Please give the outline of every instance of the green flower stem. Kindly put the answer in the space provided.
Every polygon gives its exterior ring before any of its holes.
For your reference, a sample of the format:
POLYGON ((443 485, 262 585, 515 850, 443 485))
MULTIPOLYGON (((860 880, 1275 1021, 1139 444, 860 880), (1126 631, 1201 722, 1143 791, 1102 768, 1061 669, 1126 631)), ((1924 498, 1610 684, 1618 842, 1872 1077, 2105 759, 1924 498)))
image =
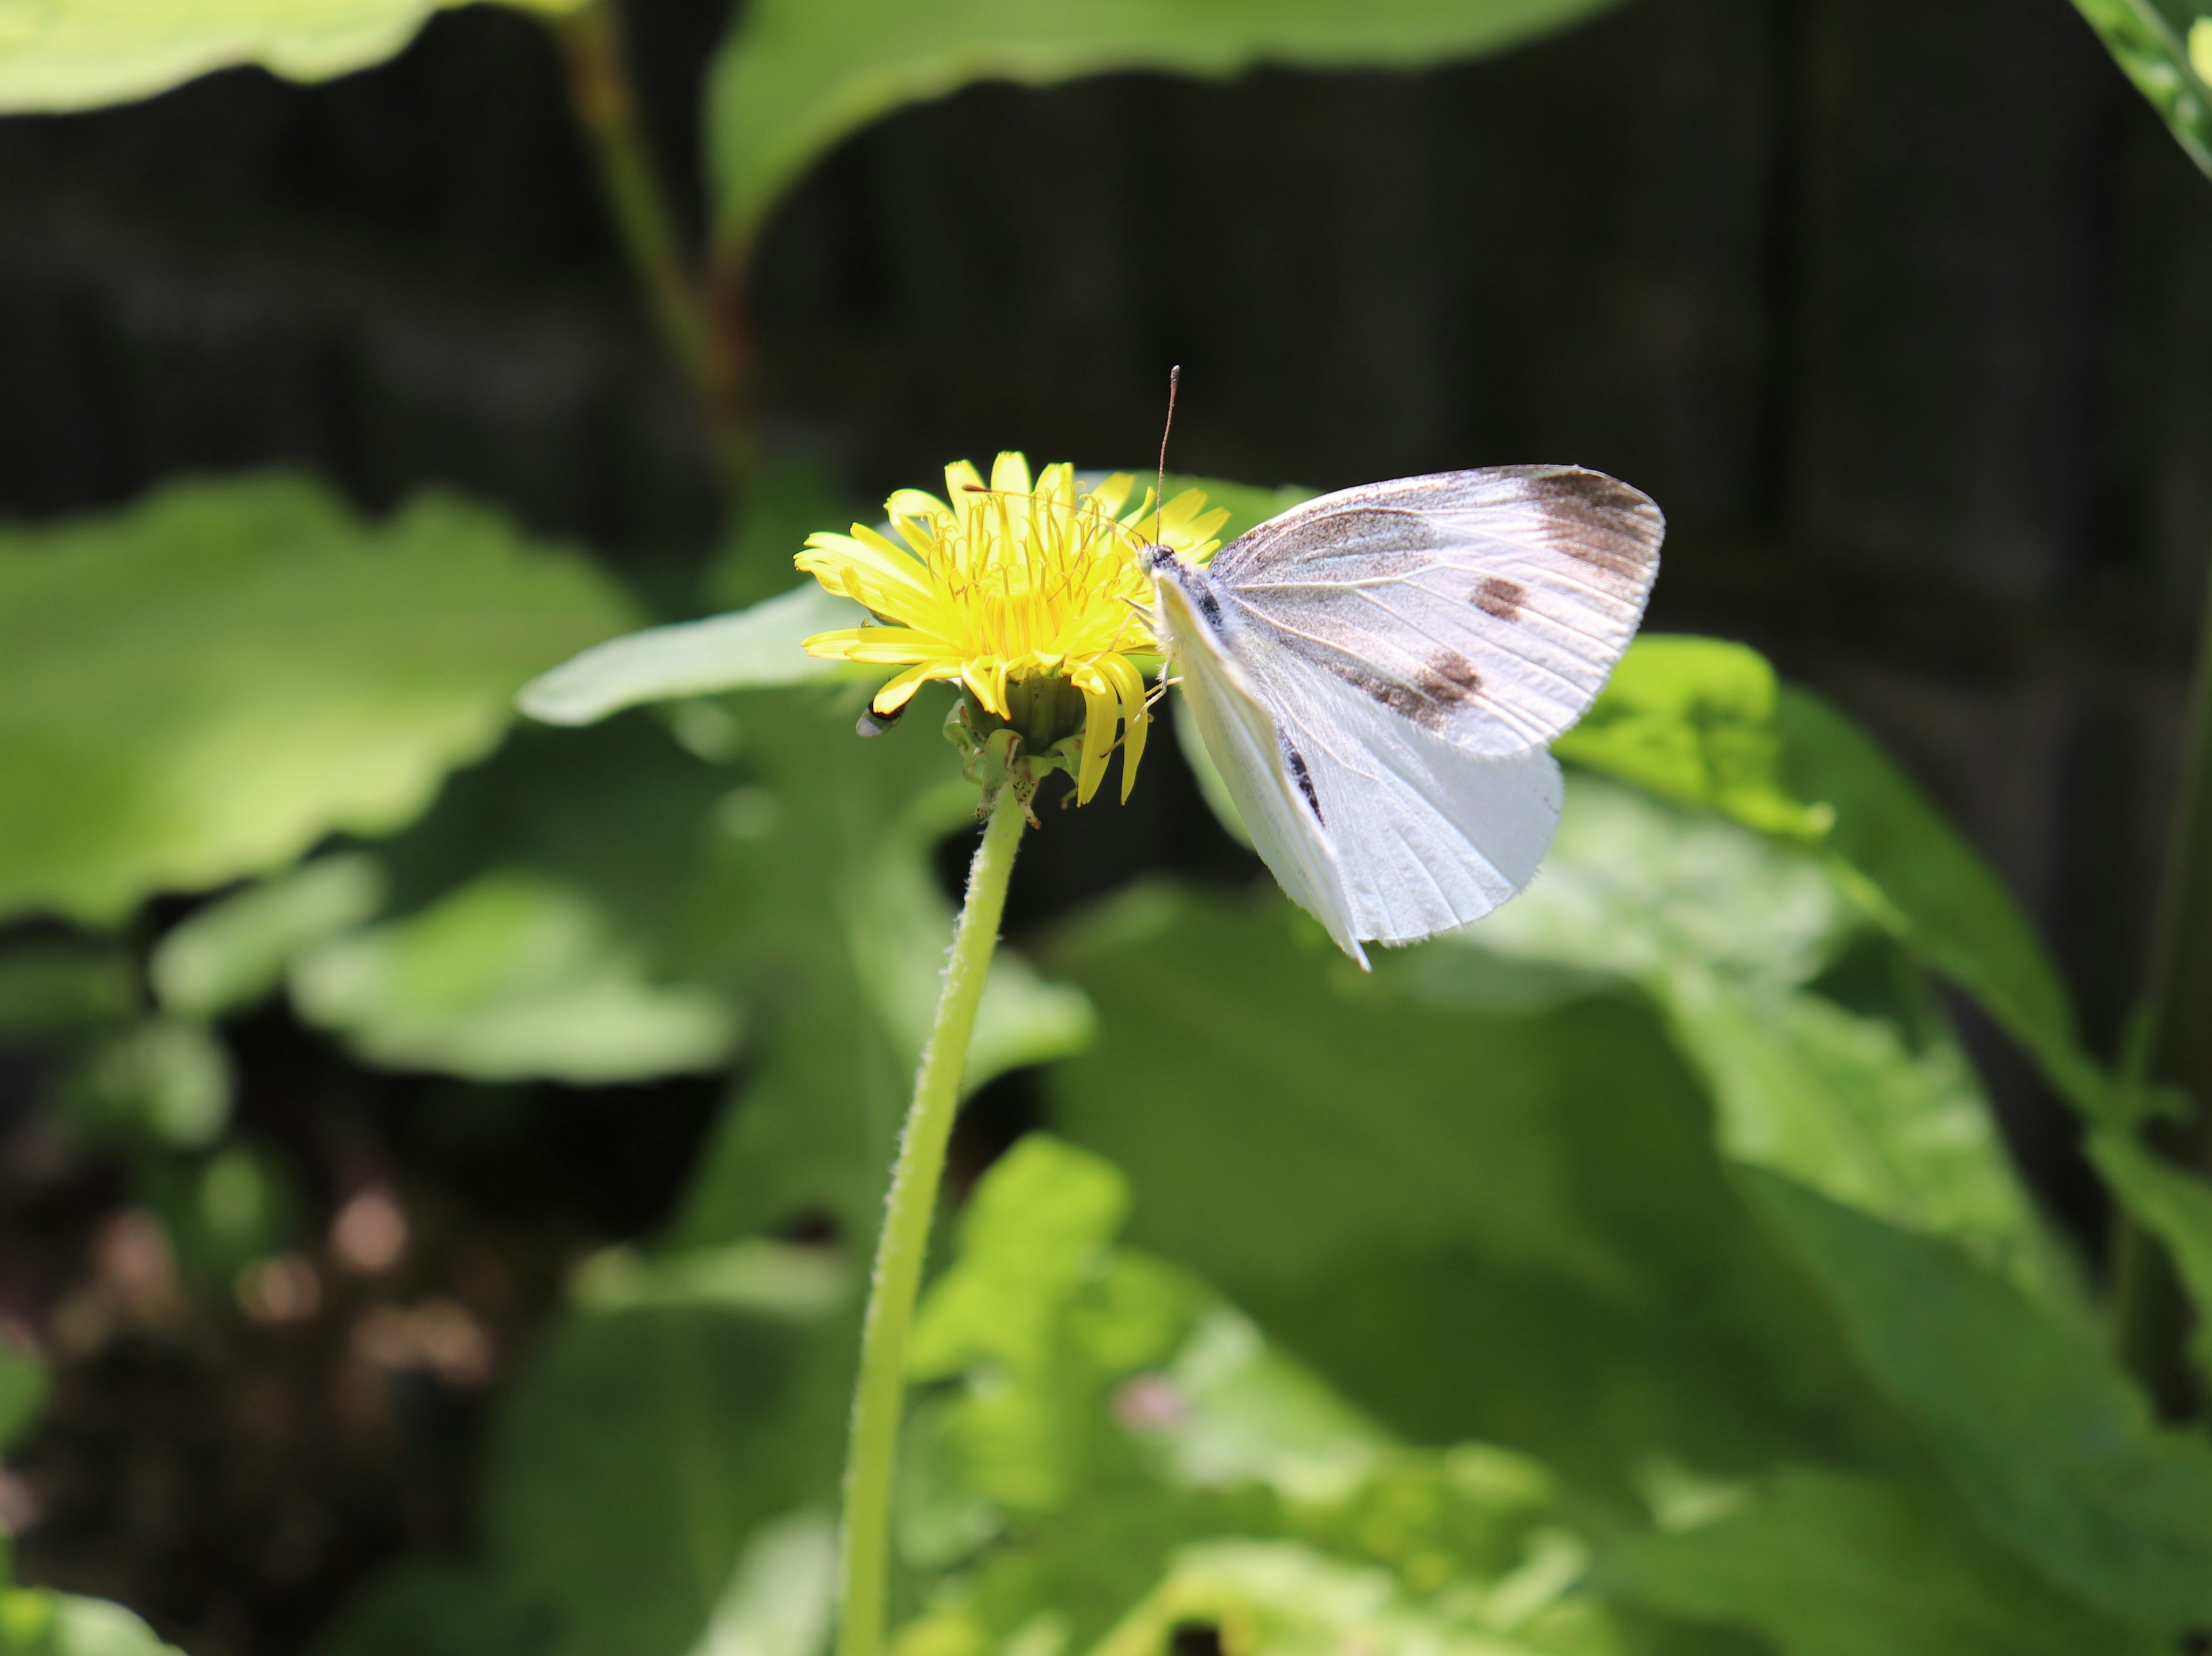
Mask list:
POLYGON ((719 326, 691 261, 638 115, 618 19, 611 0, 597 0, 552 22, 568 68, 572 107, 587 140, 610 212, 665 346, 691 390, 728 490, 737 495, 752 472, 755 455, 753 435, 742 396, 743 356, 738 330, 719 326))
POLYGON ((994 953, 1024 813, 1011 785, 1000 790, 973 863, 935 1017, 900 1143, 878 1246, 863 1333, 844 1481, 839 1656, 878 1656, 883 1642, 890 1505, 904 1397, 907 1346, 939 1184, 980 999, 994 953))

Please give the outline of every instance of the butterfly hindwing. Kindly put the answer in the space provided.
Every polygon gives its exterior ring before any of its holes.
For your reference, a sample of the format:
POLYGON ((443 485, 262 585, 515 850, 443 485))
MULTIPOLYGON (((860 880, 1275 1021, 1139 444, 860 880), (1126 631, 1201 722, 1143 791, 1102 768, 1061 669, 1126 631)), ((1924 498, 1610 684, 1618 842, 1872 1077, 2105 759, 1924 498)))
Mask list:
POLYGON ((1504 758, 1550 741, 1586 712, 1638 625, 1656 571, 1664 519, 1647 496, 1602 474, 1571 466, 1519 466, 1450 472, 1366 485, 1312 500, 1260 526, 1220 552, 1208 569, 1233 631, 1249 630, 1237 653, 1247 664, 1279 650, 1313 665, 1398 718, 1470 753, 1504 758))

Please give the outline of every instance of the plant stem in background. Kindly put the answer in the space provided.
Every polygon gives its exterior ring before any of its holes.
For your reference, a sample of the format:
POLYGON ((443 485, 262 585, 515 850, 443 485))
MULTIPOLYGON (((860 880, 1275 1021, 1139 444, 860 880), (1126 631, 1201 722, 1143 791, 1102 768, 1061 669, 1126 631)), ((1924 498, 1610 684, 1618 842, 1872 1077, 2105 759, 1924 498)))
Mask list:
MULTIPOLYGON (((572 104, 589 144, 607 204, 635 273, 648 298, 658 331, 693 394, 730 497, 740 496, 754 469, 756 447, 743 393, 744 355, 740 329, 719 324, 696 273, 640 121, 619 21, 611 0, 596 1, 553 22, 566 61, 572 104)), ((726 276, 720 281, 732 317, 743 311, 738 285, 726 276)))
MULTIPOLYGON (((2162 1123, 2149 1135, 2161 1150, 2203 1171, 2212 1172, 2212 587, 2209 585, 2191 707, 2187 751, 2160 887, 2145 1003, 2152 1025, 2148 1076, 2189 1095, 2192 1115, 2182 1123, 2162 1123)), ((2112 1261, 2119 1354, 2169 1419, 2186 1416, 2201 1402, 2185 1351, 2189 1318, 2184 1290, 2165 1246, 2123 1209, 2116 1221, 2112 1261)))
POLYGON ((1000 788, 974 860, 933 1025, 923 1056, 893 1172, 866 1313, 846 1466, 841 1554, 839 1656, 878 1656, 883 1637, 890 1503, 903 1406, 908 1340, 940 1180, 980 998, 994 950, 1018 838, 1025 823, 1024 808, 1012 786, 1000 788))

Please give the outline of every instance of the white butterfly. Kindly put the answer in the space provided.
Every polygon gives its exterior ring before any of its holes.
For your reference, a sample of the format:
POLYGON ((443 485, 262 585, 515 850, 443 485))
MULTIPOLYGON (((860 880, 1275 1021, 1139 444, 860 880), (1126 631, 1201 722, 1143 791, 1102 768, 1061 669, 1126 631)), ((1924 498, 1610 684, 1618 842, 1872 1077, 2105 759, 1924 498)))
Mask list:
POLYGON ((1146 549, 1160 597, 1159 620, 1199 731, 1262 857, 1283 886, 1364 968, 1362 940, 1405 944, 1475 921, 1526 886, 1548 846, 1560 813, 1562 782, 1547 746, 1586 712, 1638 627, 1658 566, 1664 519, 1650 498, 1607 476, 1573 466, 1516 466, 1420 476, 1358 487, 1311 500, 1251 530, 1200 569, 1159 545, 1146 549))

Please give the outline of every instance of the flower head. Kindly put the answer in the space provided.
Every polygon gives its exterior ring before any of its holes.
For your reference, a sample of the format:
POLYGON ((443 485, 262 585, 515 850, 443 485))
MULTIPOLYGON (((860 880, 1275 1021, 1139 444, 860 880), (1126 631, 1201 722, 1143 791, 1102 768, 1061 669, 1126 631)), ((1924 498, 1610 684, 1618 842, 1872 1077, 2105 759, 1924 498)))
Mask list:
POLYGON ((885 506, 895 539, 857 523, 848 534, 814 533, 795 563, 831 592, 857 600, 884 623, 810 636, 804 647, 815 656, 905 667, 877 691, 871 706, 878 715, 895 715, 928 679, 958 680, 985 714, 1012 728, 1038 757, 1070 734, 1080 740, 1076 798, 1088 803, 1103 780, 1119 726, 1126 749, 1121 797, 1128 796, 1149 724, 1142 661, 1161 653, 1151 616, 1154 588, 1139 551, 1147 541, 1162 541, 1189 562, 1202 563, 1214 552, 1227 510, 1206 511, 1203 493, 1188 490, 1156 514, 1151 490, 1132 508, 1133 475, 1119 472, 1085 489, 1068 464, 1049 466, 1035 482, 1023 454, 1000 454, 988 486, 965 460, 946 467, 947 500, 913 489, 893 493, 885 506))

